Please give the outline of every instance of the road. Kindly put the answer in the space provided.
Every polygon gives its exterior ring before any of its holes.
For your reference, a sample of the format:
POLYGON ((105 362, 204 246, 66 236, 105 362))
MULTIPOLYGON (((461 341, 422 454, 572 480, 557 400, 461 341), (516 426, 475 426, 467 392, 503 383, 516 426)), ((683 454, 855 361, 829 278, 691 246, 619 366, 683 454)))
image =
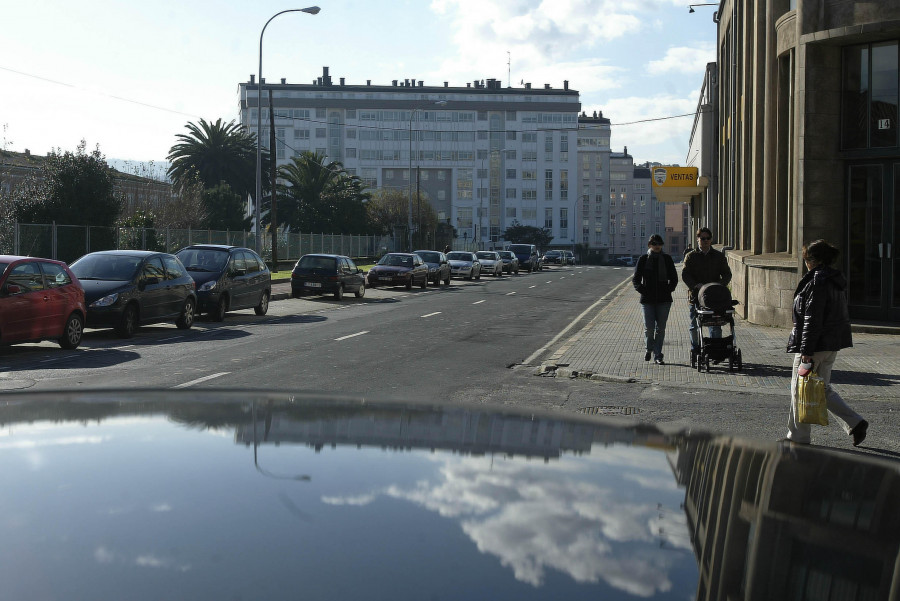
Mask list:
POLYGON ((192 330, 182 331, 169 324, 146 326, 131 340, 118 339, 110 330, 88 330, 79 349, 65 352, 51 342, 0 349, 0 389, 141 388, 195 387, 202 388, 311 390, 379 398, 424 399, 437 401, 478 400, 495 392, 506 379, 514 376, 514 368, 533 356, 597 300, 626 276, 626 270, 608 267, 554 267, 541 272, 469 281, 454 280, 450 287, 420 289, 370 289, 362 300, 349 296, 340 302, 318 297, 272 302, 268 316, 261 318, 248 311, 230 313, 223 323, 199 319, 192 330))

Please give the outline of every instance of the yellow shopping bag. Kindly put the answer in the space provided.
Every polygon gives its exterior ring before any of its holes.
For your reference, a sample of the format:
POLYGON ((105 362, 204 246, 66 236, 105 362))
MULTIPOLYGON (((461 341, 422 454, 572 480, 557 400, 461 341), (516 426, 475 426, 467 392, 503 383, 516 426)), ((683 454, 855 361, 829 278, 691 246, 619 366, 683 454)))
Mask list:
POLYGON ((796 397, 796 413, 798 422, 805 424, 815 424, 824 426, 828 425, 827 403, 825 393, 825 384, 823 379, 818 376, 816 372, 812 371, 806 376, 798 376, 798 385, 796 397))

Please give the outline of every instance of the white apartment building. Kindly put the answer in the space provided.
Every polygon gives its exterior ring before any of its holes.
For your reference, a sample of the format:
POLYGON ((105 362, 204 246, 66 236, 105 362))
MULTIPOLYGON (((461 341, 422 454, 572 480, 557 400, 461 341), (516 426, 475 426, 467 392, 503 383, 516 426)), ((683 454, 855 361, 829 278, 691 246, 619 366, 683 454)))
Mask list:
MULTIPOLYGON (((276 154, 278 166, 307 150, 322 152, 329 161, 340 161, 349 172, 360 176, 370 188, 393 187, 407 191, 419 189, 426 193, 440 219, 455 227, 460 240, 475 241, 483 248, 500 247, 504 230, 514 223, 551 228, 554 247, 580 243, 583 234, 576 215, 579 192, 576 188, 578 138, 579 92, 569 89, 567 80, 561 89, 550 86, 503 88, 499 80, 473 81, 463 87, 431 86, 415 79, 395 80, 389 85, 348 85, 342 77, 335 85, 326 66, 321 77, 308 84, 262 82, 261 144, 268 148, 269 134, 268 94, 271 89, 276 133, 276 154)), ((259 86, 252 75, 249 82, 239 84, 240 123, 251 132, 256 132, 259 86)))
POLYGON ((609 223, 610 167, 610 120, 595 112, 592 117, 583 113, 578 119, 577 145, 581 188, 578 210, 578 218, 580 222, 580 235, 576 242, 587 245, 589 256, 594 255, 600 261, 607 261, 609 257, 610 231, 609 223))

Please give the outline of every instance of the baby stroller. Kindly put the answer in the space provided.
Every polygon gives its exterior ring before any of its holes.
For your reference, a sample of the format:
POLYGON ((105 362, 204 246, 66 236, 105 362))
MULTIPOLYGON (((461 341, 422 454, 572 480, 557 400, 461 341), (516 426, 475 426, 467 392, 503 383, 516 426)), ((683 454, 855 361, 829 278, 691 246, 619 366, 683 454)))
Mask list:
POLYGON ((718 364, 727 360, 729 371, 742 371, 742 354, 736 343, 734 324, 734 307, 739 302, 732 299, 729 289, 724 285, 717 283, 711 283, 702 286, 695 299, 696 315, 696 325, 699 331, 699 350, 691 350, 691 368, 696 367, 698 371, 710 371, 710 364, 718 364), (708 337, 704 335, 709 327, 721 327, 726 325, 730 326, 730 334, 719 338, 708 337))

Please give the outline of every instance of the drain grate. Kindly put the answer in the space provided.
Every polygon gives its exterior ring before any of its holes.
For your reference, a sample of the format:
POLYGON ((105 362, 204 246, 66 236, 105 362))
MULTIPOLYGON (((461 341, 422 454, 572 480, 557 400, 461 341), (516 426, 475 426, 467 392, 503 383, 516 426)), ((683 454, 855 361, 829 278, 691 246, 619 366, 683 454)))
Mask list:
POLYGON ((580 413, 594 415, 634 415, 643 412, 640 408, 625 406, 599 406, 595 407, 590 407, 582 408, 577 411, 580 413))

